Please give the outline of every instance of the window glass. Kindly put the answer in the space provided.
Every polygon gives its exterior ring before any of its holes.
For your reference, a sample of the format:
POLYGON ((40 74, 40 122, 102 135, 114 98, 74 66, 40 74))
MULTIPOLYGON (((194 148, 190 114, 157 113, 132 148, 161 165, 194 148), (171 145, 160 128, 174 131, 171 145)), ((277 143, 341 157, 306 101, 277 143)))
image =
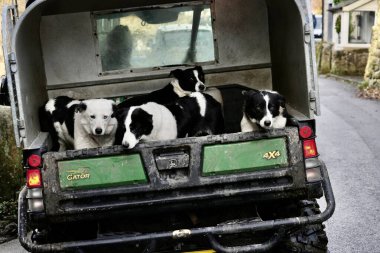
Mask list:
POLYGON ((352 43, 366 43, 364 44, 370 43, 371 39, 372 28, 374 24, 375 18, 375 13, 373 12, 363 11, 365 12, 350 12, 349 36, 349 42, 352 43))
POLYGON ((164 66, 199 63, 204 62, 214 62, 215 58, 214 41, 211 22, 211 13, 209 5, 200 5, 196 6, 186 6, 167 9, 154 9, 117 13, 96 15, 96 32, 102 68, 103 71, 140 68, 148 68, 164 66))

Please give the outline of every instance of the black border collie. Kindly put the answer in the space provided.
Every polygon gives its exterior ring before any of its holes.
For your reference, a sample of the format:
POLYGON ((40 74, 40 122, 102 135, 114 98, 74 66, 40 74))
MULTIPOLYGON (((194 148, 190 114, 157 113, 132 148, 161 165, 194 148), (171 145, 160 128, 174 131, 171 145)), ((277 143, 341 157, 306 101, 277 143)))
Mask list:
POLYGON ((119 104, 118 103, 118 108, 124 108, 132 106, 141 105, 149 102, 153 102, 164 105, 171 103, 180 97, 183 97, 192 93, 193 92, 202 92, 206 90, 205 82, 205 78, 203 70, 201 66, 196 66, 196 67, 188 69, 183 70, 179 69, 174 70, 170 72, 170 77, 174 77, 173 78, 170 83, 163 88, 150 93, 129 98, 119 104))
POLYGON ((243 116, 241 122, 241 132, 248 132, 263 129, 284 128, 287 124, 288 119, 292 116, 288 114, 285 103, 285 99, 282 95, 275 91, 266 90, 262 91, 256 90, 248 90, 242 92, 245 100, 243 106, 243 116))
POLYGON ((166 140, 185 137, 200 136, 223 133, 224 129, 224 122, 221 104, 215 100, 212 96, 198 92, 194 92, 187 96, 177 99, 174 103, 167 105, 162 105, 155 102, 149 102, 145 104, 119 110, 117 116, 119 123, 119 128, 116 140, 116 144, 121 144, 125 147, 131 149, 141 140, 149 141, 158 140, 166 140))

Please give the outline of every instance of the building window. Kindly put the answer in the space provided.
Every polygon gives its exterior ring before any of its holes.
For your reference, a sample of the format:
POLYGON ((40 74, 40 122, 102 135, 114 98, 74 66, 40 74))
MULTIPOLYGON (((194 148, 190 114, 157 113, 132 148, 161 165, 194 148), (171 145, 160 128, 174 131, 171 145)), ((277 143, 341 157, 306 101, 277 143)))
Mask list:
POLYGON ((357 11, 352 11, 354 12, 350 12, 349 35, 349 43, 367 44, 371 42, 372 29, 375 19, 375 12, 371 12, 365 11, 361 12, 357 11))

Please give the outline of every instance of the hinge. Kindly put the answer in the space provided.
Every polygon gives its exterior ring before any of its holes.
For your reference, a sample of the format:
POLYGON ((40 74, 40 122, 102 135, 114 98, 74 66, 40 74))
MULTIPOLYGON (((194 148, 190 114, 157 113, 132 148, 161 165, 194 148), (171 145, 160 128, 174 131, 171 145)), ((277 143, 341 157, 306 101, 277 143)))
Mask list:
POLYGON ((305 43, 310 44, 311 42, 311 35, 310 24, 308 23, 307 22, 304 26, 304 37, 305 43))
POLYGON ((316 95, 314 90, 310 90, 309 95, 310 104, 311 110, 313 110, 316 114, 316 95))
POLYGON ((18 120, 18 126, 20 129, 24 129, 25 128, 25 124, 24 120, 18 120))
POLYGON ((13 51, 11 54, 10 52, 8 59, 9 59, 10 69, 13 74, 17 72, 17 66, 15 54, 13 51))

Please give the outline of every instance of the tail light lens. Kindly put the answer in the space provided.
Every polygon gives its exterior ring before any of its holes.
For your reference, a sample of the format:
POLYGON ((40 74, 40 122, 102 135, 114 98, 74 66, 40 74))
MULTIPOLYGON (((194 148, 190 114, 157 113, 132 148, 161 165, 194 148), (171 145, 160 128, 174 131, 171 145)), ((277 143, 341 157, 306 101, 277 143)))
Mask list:
POLYGON ((304 139, 310 138, 313 134, 313 131, 311 127, 306 125, 307 126, 304 126, 300 127, 299 132, 300 136, 304 139))
POLYGON ((30 167, 37 167, 41 166, 42 159, 41 156, 34 154, 33 154, 28 157, 28 163, 30 167))
POLYGON ((26 173, 27 181, 27 187, 30 188, 37 188, 42 187, 42 182, 41 173, 39 169, 28 169, 26 173))
POLYGON ((308 140, 304 140, 303 143, 304 157, 307 158, 312 158, 318 156, 318 154, 315 139, 310 139, 308 140))

